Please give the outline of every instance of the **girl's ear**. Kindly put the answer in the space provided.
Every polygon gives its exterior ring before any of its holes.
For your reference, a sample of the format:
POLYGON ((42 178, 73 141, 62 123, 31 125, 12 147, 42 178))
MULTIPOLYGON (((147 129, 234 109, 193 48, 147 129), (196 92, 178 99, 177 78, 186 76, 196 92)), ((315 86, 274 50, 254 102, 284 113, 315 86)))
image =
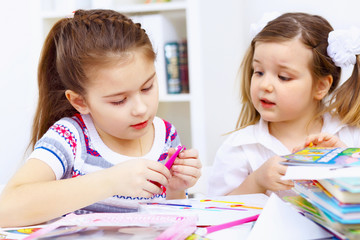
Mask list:
POLYGON ((315 99, 320 101, 321 100, 326 96, 332 85, 333 81, 333 77, 330 75, 320 78, 316 84, 315 88, 314 97, 315 99))
POLYGON ((88 105, 87 105, 85 100, 82 96, 71 90, 66 90, 65 93, 66 98, 67 98, 70 103, 79 113, 84 114, 88 114, 89 112, 89 110, 88 105))

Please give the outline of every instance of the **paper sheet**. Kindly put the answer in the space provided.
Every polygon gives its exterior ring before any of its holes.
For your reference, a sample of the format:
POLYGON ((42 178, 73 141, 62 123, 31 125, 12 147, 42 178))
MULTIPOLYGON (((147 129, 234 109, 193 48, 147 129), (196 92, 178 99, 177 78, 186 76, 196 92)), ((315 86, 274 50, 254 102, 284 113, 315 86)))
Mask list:
POLYGON ((196 215, 198 219, 197 225, 216 225, 236 220, 255 215, 260 213, 268 200, 268 196, 264 194, 250 194, 244 195, 221 196, 191 199, 171 200, 167 200, 166 203, 181 204, 189 204, 193 207, 189 208, 161 205, 143 205, 140 209, 140 211, 144 212, 160 214, 166 213, 167 214, 176 214, 185 216, 188 215, 196 215), (242 209, 244 211, 236 210, 236 206, 231 210, 222 210, 221 208, 232 208, 230 207, 238 202, 256 207, 261 207, 261 209, 243 208, 239 207, 238 209, 242 209), (210 200, 206 202, 200 202, 205 199, 210 200), (214 207, 214 209, 206 209, 206 207, 214 207))
POLYGON ((275 194, 272 194, 269 199, 249 235, 248 240, 268 239, 285 240, 291 239, 292 240, 319 239, 328 238, 333 236, 315 223, 298 213, 294 208, 283 201, 275 194))

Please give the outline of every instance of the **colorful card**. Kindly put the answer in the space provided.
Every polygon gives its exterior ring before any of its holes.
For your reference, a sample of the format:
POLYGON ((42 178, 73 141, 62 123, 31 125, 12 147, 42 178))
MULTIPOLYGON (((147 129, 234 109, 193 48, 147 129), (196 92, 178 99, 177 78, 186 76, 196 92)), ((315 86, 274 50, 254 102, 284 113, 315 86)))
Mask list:
POLYGON ((360 148, 330 148, 312 147, 308 147, 291 154, 283 156, 282 157, 288 160, 282 163, 286 165, 322 165, 329 166, 327 165, 342 166, 360 166, 360 148))

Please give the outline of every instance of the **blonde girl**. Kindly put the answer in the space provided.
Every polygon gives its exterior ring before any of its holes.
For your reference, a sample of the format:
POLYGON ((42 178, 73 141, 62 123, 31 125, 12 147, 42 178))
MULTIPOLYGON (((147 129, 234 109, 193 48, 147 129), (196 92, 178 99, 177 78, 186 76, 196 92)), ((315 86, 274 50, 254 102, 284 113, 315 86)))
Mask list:
POLYGON ((181 153, 169 171, 163 164, 174 152, 174 148, 180 144, 180 139, 172 124, 155 116, 158 105, 158 84, 154 66, 155 54, 145 30, 120 13, 109 10, 77 10, 73 17, 59 20, 50 31, 44 43, 38 71, 39 100, 34 120, 31 144, 34 150, 25 164, 8 183, 0 198, 0 226, 5 227, 38 224, 74 211, 83 212, 122 212, 135 211, 138 202, 176 198, 186 198, 185 190, 194 185, 200 176, 201 164, 196 150, 190 149, 181 153))
MULTIPOLYGON (((358 116, 352 119, 360 101, 358 93, 360 89, 357 60, 353 74, 347 82, 338 88, 342 68, 335 62, 333 54, 328 55, 329 41, 329 34, 333 29, 326 19, 320 16, 303 13, 285 13, 270 22, 254 37, 241 65, 241 99, 242 107, 235 131, 230 135, 217 152, 209 185, 209 194, 214 195, 264 193, 277 192, 282 195, 291 193, 286 191, 293 187, 292 181, 280 179, 285 173, 287 167, 279 163, 284 160, 280 156, 291 153, 294 148, 303 145, 308 137, 324 133, 335 135, 345 144, 351 146, 359 146, 360 136, 358 116), (332 92, 334 97, 330 105, 325 104, 326 99, 332 92)), ((333 49, 335 53, 341 52, 341 44, 333 49)))

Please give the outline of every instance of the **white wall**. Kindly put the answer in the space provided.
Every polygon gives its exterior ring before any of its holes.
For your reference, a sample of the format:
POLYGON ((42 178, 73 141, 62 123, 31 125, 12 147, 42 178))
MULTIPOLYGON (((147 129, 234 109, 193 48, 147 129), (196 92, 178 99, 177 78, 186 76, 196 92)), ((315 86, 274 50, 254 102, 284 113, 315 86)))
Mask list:
POLYGON ((206 163, 211 164, 218 148, 224 139, 224 134, 234 129, 239 110, 238 97, 238 86, 236 83, 236 75, 241 61, 243 40, 242 39, 243 18, 242 15, 242 1, 236 0, 219 1, 215 0, 199 0, 202 6, 200 15, 201 33, 202 40, 201 44, 202 48, 201 54, 202 72, 204 92, 205 119, 204 123, 205 127, 206 155, 206 163))
POLYGON ((36 71, 41 42, 39 31, 40 27, 38 6, 37 1, 19 0, 14 1, 3 1, 1 5, 0 24, 1 33, 0 44, 0 127, 1 138, 0 139, 0 184, 5 183, 15 171, 21 160, 29 140, 31 122, 36 100, 36 71))

